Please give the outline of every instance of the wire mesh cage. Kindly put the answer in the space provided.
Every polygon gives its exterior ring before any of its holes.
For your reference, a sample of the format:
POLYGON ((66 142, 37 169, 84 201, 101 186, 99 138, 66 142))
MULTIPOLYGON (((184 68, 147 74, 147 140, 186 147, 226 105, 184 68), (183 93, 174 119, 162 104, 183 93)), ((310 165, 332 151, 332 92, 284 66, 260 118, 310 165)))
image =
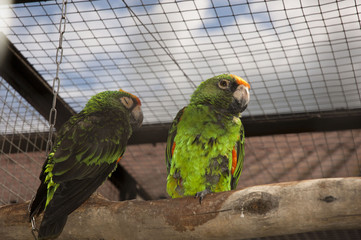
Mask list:
MULTIPOLYGON (((93 1, 75 0, 68 3, 66 29, 63 45, 63 60, 60 71, 60 96, 73 111, 79 112, 92 95, 104 90, 124 89, 140 97, 145 118, 143 124, 149 127, 157 125, 167 128, 179 110, 187 104, 196 85, 210 77, 228 72, 244 77, 251 84, 251 101, 243 116, 246 133, 246 159, 238 188, 262 184, 317 178, 361 176, 361 132, 360 128, 361 94, 361 3, 355 0, 335 1, 314 1, 308 0, 292 1, 190 1, 133 1, 101 0, 93 1), (354 124, 334 124, 324 132, 322 118, 327 115, 331 122, 333 118, 341 119, 341 123, 352 117, 354 124), (285 115, 296 127, 292 130, 277 132, 285 115), (302 120, 311 116, 318 116, 321 120, 321 126, 304 126, 302 120), (255 124, 258 133, 247 132, 247 126, 255 124), (272 124, 265 127, 264 122, 272 124), (272 135, 267 134, 273 129, 272 135)), ((44 146, 47 140, 48 124, 44 117, 11 86, 6 70, 2 69, 0 73, 0 101, 2 105, 0 127, 1 140, 0 173, 0 205, 29 200, 39 184, 38 177, 45 157, 44 146)), ((51 85, 56 69, 56 48, 59 36, 57 25, 61 14, 61 1, 15 1, 7 4, 0 4, 0 31, 28 62, 41 77, 44 83, 51 85)), ((165 138, 164 141, 133 144, 128 147, 121 164, 151 199, 166 198, 165 138)), ((101 191, 107 198, 119 200, 119 189, 108 181, 101 191)), ((6 61, 5 55, 0 55, 0 61, 6 61)))
POLYGON ((28 200, 32 197, 34 189, 36 189, 38 184, 35 179, 39 178, 36 173, 40 170, 45 156, 43 152, 39 152, 39 149, 34 142, 46 142, 46 138, 41 134, 47 130, 47 125, 45 120, 25 101, 22 98, 5 80, 1 78, 0 90, 1 92, 1 102, 3 106, 1 113, 1 121, 2 147, 0 160, 1 168, 1 204, 5 204, 28 200), (28 134, 31 130, 38 133, 34 139, 30 140, 28 134), (18 146, 22 144, 26 144, 25 151, 22 151, 18 146), (13 139, 16 135, 17 139, 13 139))
MULTIPOLYGON (((133 1, 127 5, 118 1, 75 1, 67 5, 67 22, 64 46, 64 57, 61 72, 61 95, 72 108, 79 112, 89 97, 102 90, 122 88, 140 96, 144 102, 145 124, 171 121, 178 110, 186 104, 194 88, 182 73, 183 70, 196 85, 207 78, 226 72, 234 73, 247 79, 252 87, 252 103, 244 115, 248 116, 317 111, 343 108, 347 109, 358 108, 360 104, 359 70, 360 56, 359 41, 361 36, 360 29, 359 2, 349 1, 329 2, 300 1, 289 6, 287 2, 277 1, 265 2, 261 1, 245 2, 179 1, 181 2, 133 1)), ((55 1, 28 4, 2 5, 2 28, 0 28, 49 84, 53 80, 55 69, 55 53, 58 36, 57 24, 61 8, 55 1)))
MULTIPOLYGON (((0 100, 4 107, 1 113, 1 153, 0 157, 1 185, 1 196, 0 200, 1 204, 16 203, 26 201, 32 198, 39 184, 39 176, 43 163, 46 158, 44 147, 46 145, 48 134, 45 133, 49 130, 47 121, 27 102, 2 78, 0 78, 0 90, 2 98, 0 100)), ((115 200, 119 198, 116 188, 112 184, 108 183, 100 188, 100 193, 110 198, 115 200)))

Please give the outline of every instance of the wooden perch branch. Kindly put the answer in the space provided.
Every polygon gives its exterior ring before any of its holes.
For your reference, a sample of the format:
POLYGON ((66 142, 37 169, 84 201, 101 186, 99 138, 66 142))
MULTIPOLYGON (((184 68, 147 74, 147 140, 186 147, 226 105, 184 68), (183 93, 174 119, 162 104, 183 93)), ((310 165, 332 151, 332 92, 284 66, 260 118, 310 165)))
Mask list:
MULTIPOLYGON (((334 178, 332 179, 320 179, 256 186, 240 190, 207 195, 200 205, 198 200, 191 197, 180 199, 169 199, 154 201, 136 201, 114 202, 108 201, 99 196, 94 196, 77 210, 70 215, 64 230, 58 239, 203 239, 237 239, 288 234, 322 230, 351 229, 361 229, 361 178, 334 178)), ((27 203, 0 207, 0 233, 1 239, 33 239, 31 233, 31 226, 27 219, 27 203)), ((39 226, 41 216, 37 220, 39 226)))

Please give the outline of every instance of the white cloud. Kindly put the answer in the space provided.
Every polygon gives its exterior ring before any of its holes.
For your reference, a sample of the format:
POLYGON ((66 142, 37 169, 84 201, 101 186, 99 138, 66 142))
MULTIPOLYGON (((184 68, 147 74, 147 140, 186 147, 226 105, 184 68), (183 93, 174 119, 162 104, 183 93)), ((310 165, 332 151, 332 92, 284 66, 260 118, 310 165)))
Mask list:
MULTIPOLYGON (((138 95, 144 95, 151 105, 145 104, 145 122, 160 121, 170 121, 174 116, 168 113, 175 113, 188 101, 193 88, 167 54, 167 50, 182 68, 196 84, 210 77, 226 72, 230 72, 242 76, 251 83, 251 103, 245 115, 284 113, 303 111, 325 110, 345 107, 350 108, 359 107, 360 103, 359 91, 355 91, 356 84, 360 84, 358 66, 361 62, 361 51, 359 47, 361 35, 354 1, 348 0, 340 2, 322 2, 321 7, 312 0, 295 1, 291 4, 287 1, 255 2, 248 4, 233 0, 231 8, 221 1, 214 1, 215 10, 210 0, 179 2, 167 1, 142 7, 135 2, 130 3, 133 10, 145 26, 141 25, 122 4, 113 2, 115 9, 111 9, 107 3, 99 1, 94 5, 100 9, 97 13, 92 4, 80 2, 69 3, 68 15, 69 19, 65 35, 64 52, 66 61, 61 66, 65 72, 80 72, 79 76, 73 79, 67 75, 64 81, 67 85, 62 89, 61 95, 78 110, 94 92, 90 90, 82 91, 77 83, 84 82, 98 91, 108 88, 121 87, 138 95), (165 103, 153 91, 161 91, 169 99, 165 103), (152 111, 153 107, 163 113, 158 119, 152 111)), ((38 70, 49 76, 54 74, 54 68, 49 66, 54 63, 58 34, 54 30, 54 23, 44 24, 51 19, 56 25, 60 7, 50 4, 43 7, 50 16, 45 18, 32 9, 33 18, 27 8, 15 8, 14 11, 21 19, 28 18, 33 22, 39 18, 42 22, 41 26, 31 26, 21 27, 14 16, 1 19, 0 23, 14 27, 12 31, 21 36, 20 40, 27 44, 17 43, 17 47, 31 60, 38 70), (39 50, 47 53, 39 55, 39 50)), ((14 33, 6 33, 10 36, 14 33)))

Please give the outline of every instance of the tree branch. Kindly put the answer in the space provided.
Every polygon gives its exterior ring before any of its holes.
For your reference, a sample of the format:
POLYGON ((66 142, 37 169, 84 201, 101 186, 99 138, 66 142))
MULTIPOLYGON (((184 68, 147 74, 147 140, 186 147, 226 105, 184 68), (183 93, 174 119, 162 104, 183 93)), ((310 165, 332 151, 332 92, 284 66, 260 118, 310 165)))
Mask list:
MULTIPOLYGON (((332 179, 320 179, 256 186, 240 190, 207 195, 200 205, 198 200, 191 197, 180 199, 168 199, 153 201, 137 201, 111 202, 98 195, 94 196, 69 216, 67 224, 59 239, 206 239, 238 239, 280 235, 323 230, 352 229, 361 229, 361 178, 334 178, 332 179)), ((33 239, 31 233, 31 226, 27 219, 27 203, 0 206, 0 236, 4 239, 33 239)), ((36 219, 39 226, 41 215, 36 219)))

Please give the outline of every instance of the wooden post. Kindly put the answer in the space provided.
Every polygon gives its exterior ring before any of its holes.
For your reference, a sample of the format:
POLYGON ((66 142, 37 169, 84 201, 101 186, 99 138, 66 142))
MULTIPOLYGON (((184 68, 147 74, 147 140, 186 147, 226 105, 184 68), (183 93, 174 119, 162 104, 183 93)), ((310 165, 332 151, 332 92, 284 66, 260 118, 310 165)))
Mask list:
MULTIPOLYGON (((94 196, 69 216, 67 224, 59 239, 238 239, 280 235, 323 230, 352 229, 361 229, 361 178, 338 178, 309 180, 274 184, 250 187, 240 190, 207 195, 200 205, 198 200, 191 197, 180 199, 168 199, 153 201, 137 201, 111 202, 98 195, 94 196)), ((0 233, 1 239, 33 239, 31 233, 31 226, 27 219, 27 203, 0 206, 0 233)), ((41 220, 41 215, 37 218, 38 226, 41 220)))

